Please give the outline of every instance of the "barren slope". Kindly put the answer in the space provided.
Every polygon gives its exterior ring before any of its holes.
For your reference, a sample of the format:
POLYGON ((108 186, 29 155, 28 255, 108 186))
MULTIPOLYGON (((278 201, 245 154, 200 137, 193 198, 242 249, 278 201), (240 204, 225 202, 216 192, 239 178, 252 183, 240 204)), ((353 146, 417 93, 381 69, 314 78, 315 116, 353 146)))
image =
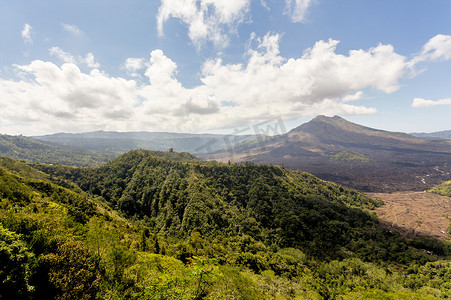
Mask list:
POLYGON ((382 221, 390 226, 398 227, 402 234, 409 235, 417 234, 430 236, 441 239, 447 239, 447 235, 441 232, 444 231, 450 226, 451 210, 451 197, 442 196, 427 192, 397 192, 395 193, 370 193, 371 197, 384 201, 385 205, 376 209, 377 214, 382 221))

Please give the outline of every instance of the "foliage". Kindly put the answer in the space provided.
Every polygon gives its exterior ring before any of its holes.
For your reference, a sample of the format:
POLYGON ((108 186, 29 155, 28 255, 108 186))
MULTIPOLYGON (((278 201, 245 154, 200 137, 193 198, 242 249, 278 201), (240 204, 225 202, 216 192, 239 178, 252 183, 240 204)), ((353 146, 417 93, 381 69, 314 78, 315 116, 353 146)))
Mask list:
POLYGON ((451 181, 447 181, 435 187, 428 191, 430 191, 430 192, 445 196, 451 197, 451 181))
POLYGON ((29 293, 27 282, 28 262, 32 256, 32 254, 27 247, 25 242, 21 240, 19 235, 5 228, 0 223, 0 298, 11 299, 21 298, 27 295, 29 293))
POLYGON ((319 179, 306 173, 287 170, 281 167, 247 164, 237 165, 199 162, 184 154, 161 152, 156 156, 154 152, 140 150, 131 152, 99 168, 78 168, 63 166, 35 165, 40 171, 24 163, 8 159, 0 159, 0 280, 0 296, 7 299, 221 299, 372 299, 419 299, 450 298, 450 260, 444 260, 449 253, 448 247, 443 243, 426 239, 404 239, 383 229, 370 211, 381 203, 362 194, 319 179))
POLYGON ((72 240, 68 240, 59 244, 56 252, 40 256, 35 267, 36 272, 35 277, 40 276, 48 277, 48 284, 52 286, 55 290, 55 299, 93 299, 98 292, 101 280, 100 268, 97 259, 89 254, 88 250, 83 243, 72 240))

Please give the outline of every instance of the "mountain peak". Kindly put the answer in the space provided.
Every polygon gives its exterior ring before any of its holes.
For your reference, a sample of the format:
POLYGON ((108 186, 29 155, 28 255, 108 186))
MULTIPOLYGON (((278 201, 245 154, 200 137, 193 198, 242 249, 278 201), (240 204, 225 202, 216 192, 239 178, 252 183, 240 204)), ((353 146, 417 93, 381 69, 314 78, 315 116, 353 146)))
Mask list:
POLYGON ((344 120, 344 119, 337 115, 335 115, 332 117, 331 117, 324 115, 318 115, 312 119, 312 121, 315 120, 344 120))
POLYGON ((335 115, 332 117, 331 117, 324 115, 317 115, 316 117, 311 120, 311 122, 325 122, 330 123, 343 122, 350 122, 337 115, 335 115))
POLYGON ((339 127, 343 128, 346 127, 348 128, 353 126, 364 127, 348 121, 345 119, 337 115, 330 117, 323 115, 318 115, 310 121, 299 126, 291 130, 291 132, 310 131, 311 129, 318 128, 318 126, 331 125, 334 127, 339 127))

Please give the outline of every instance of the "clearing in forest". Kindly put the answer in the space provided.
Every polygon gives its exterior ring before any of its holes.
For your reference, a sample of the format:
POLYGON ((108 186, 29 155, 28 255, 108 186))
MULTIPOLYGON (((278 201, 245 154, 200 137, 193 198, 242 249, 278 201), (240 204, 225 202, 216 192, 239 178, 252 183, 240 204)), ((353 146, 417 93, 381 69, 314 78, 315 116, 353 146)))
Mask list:
POLYGON ((381 200, 386 204, 381 207, 377 208, 376 211, 381 221, 392 227, 397 228, 402 234, 407 235, 417 234, 430 236, 444 240, 450 237, 445 232, 450 225, 451 221, 451 198, 427 192, 398 192, 394 193, 369 193, 371 197, 381 200))

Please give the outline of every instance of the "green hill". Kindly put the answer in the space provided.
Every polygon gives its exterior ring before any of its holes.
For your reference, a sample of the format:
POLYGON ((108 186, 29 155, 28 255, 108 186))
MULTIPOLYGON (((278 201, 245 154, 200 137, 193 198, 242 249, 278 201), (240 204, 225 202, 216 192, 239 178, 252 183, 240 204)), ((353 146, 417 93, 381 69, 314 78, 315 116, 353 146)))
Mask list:
POLYGON ((384 299, 435 299, 451 297, 449 281, 451 262, 445 259, 449 254, 449 245, 430 239, 405 239, 384 229, 370 210, 381 203, 353 190, 346 189, 303 172, 287 170, 281 167, 249 164, 225 164, 198 161, 187 153, 159 152, 138 150, 130 152, 102 166, 85 168, 39 164, 31 165, 9 159, 0 159, 0 296, 6 299, 215 299, 349 299, 378 297, 384 299))
POLYGON ((93 166, 100 165, 114 158, 115 155, 96 152, 78 149, 74 149, 48 145, 38 140, 32 138, 21 136, 0 135, 0 156, 3 156, 16 159, 52 164, 61 164, 79 166, 93 166))

